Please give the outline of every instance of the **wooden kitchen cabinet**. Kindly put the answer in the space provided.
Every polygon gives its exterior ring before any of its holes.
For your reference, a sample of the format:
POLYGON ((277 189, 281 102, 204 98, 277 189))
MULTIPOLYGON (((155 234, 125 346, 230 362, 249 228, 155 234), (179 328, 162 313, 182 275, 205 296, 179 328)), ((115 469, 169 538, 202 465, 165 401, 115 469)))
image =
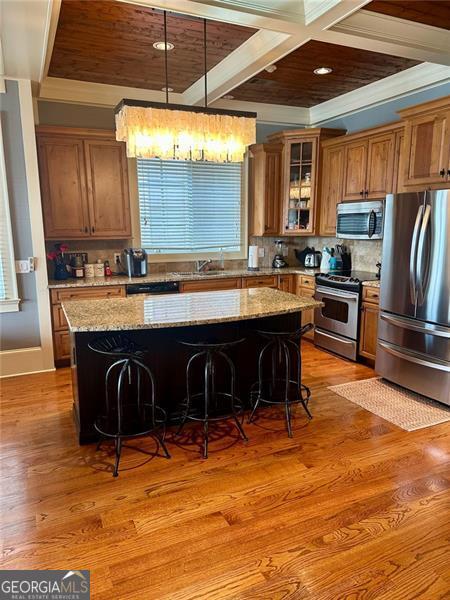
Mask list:
POLYGON ((118 239, 131 237, 131 227, 127 163, 124 144, 115 141, 113 132, 44 126, 37 128, 37 138, 45 238, 58 240, 92 238, 103 239, 118 239))
POLYGON ((345 145, 343 200, 367 200, 381 198, 393 191, 395 132, 388 132, 383 135, 372 135, 345 145))
POLYGON ((88 207, 85 162, 83 140, 75 137, 47 136, 38 135, 38 152, 45 237, 52 239, 80 239, 90 236, 89 211, 88 207))
POLYGON ((282 144, 282 162, 280 208, 279 212, 280 218, 278 234, 288 236, 293 235, 298 236, 315 234, 319 219, 319 191, 318 180, 322 159, 320 141, 342 135, 345 131, 334 129, 317 128, 319 129, 303 129, 282 131, 268 136, 269 143, 282 144))
POLYGON ((106 286, 76 287, 59 288, 50 290, 50 298, 52 314, 53 335, 55 366, 64 366, 68 364, 70 357, 70 336, 66 319, 61 304, 62 302, 66 301, 82 299, 95 299, 124 297, 126 295, 124 286, 119 286, 110 285, 106 286))
POLYGON ((276 275, 263 275, 261 276, 251 276, 242 278, 242 288, 248 289, 249 288, 267 287, 272 288, 278 288, 278 279, 276 275))
POLYGON ((327 236, 335 236, 336 232, 336 206, 342 199, 344 157, 345 151, 343 145, 327 147, 323 149, 322 175, 321 200, 320 207, 320 235, 327 236))
POLYGON ((279 275, 278 278, 278 289, 282 291, 290 293, 294 293, 295 289, 295 284, 294 275, 290 274, 286 274, 284 275, 279 275))
POLYGON ((378 329, 379 303, 379 295, 380 289, 376 287, 363 286, 363 291, 361 311, 359 350, 360 355, 375 362, 377 345, 378 329))
POLYGON ((345 165, 344 174, 343 200, 347 200, 351 201, 358 200, 363 200, 365 196, 366 179, 367 167, 368 143, 367 139, 362 139, 345 145, 345 157, 344 161, 345 165))
POLYGON ((249 204, 250 208, 249 235, 260 236, 269 236, 278 235, 280 228, 280 209, 282 174, 282 155, 283 145, 279 143, 267 143, 265 144, 255 144, 249 147, 249 204))
POLYGON ((398 111, 405 123, 405 135, 403 153, 403 177, 402 186, 408 189, 424 187, 429 185, 435 189, 442 187, 447 187, 450 180, 450 96, 429 102, 404 110, 398 111))
POLYGON ((220 290, 241 289, 241 278, 237 277, 235 278, 221 278, 200 280, 184 281, 180 283, 180 292, 186 292, 215 291, 220 290))
POLYGON ((123 144, 110 140, 85 140, 84 144, 87 170, 88 200, 90 219, 90 233, 92 237, 101 238, 117 238, 131 236, 131 226, 127 164, 127 160, 123 144))
MULTIPOLYGON (((314 276, 295 275, 295 291, 296 295, 311 298, 313 298, 315 294, 315 280, 314 276)), ((303 326, 309 323, 314 324, 314 319, 315 309, 310 309, 301 312, 301 325, 303 326)), ((313 329, 304 335, 305 339, 314 340, 314 331, 313 329)))

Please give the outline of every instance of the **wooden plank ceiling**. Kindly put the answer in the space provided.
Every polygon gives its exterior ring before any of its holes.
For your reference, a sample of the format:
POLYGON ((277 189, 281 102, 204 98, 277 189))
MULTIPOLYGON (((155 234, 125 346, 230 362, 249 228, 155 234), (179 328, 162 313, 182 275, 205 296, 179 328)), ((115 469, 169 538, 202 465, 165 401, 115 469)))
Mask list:
POLYGON ((384 0, 374 0, 367 5, 363 9, 375 12, 420 23, 450 30, 450 0, 399 0, 392 1, 384 0))
POLYGON ((272 73, 263 71, 231 92, 235 99, 285 105, 310 107, 414 66, 417 62, 409 59, 317 41, 311 40, 276 63, 277 69, 272 73), (317 75, 312 72, 320 66, 330 67, 334 70, 329 75, 317 75))
MULTIPOLYGON (((63 0, 49 70, 49 76, 100 83, 159 90, 165 85, 164 62, 164 52, 154 49, 152 43, 164 40, 162 11, 148 7, 105 0, 63 0)), ((167 12, 168 40, 176 46, 168 54, 169 86, 176 92, 182 92, 203 75, 203 19, 167 12)), ((213 67, 255 33, 255 29, 214 21, 207 21, 207 58, 208 70, 213 67)))

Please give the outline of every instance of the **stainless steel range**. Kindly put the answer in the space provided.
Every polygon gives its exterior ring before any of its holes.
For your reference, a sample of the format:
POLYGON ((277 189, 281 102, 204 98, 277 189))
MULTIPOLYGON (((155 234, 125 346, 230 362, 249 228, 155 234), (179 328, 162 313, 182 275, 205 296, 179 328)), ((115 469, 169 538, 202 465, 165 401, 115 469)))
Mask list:
POLYGON ((316 289, 315 298, 324 303, 323 307, 315 310, 315 327, 314 340, 315 344, 351 360, 356 360, 358 351, 359 331, 359 314, 361 302, 362 282, 378 280, 375 273, 358 271, 351 272, 323 273, 316 275, 316 289))

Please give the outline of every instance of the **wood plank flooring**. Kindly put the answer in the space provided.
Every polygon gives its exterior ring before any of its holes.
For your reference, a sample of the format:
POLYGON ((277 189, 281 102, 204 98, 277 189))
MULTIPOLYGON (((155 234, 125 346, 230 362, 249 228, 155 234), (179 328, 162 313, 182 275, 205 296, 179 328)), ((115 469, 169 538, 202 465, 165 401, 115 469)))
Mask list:
MULTIPOLYGON (((311 409, 315 418, 308 424, 301 410, 296 410, 293 440, 286 436, 282 412, 269 407, 255 424, 245 426, 250 441, 245 445, 231 426, 222 425, 210 445, 210 458, 205 461, 199 455, 201 439, 191 428, 177 445, 168 433, 171 461, 125 447, 120 477, 111 477, 112 456, 107 446, 101 451, 77 445, 72 421, 70 370, 2 380, 1 465, 3 568, 91 569, 92 597, 96 600, 188 600, 199 599, 266 600, 304 599, 313 600, 436 600, 450 597, 449 547, 450 431, 449 423, 408 433, 327 390, 327 386, 373 376, 372 370, 325 353, 304 342, 304 382, 312 388, 311 409)), ((132 446, 151 453, 156 446, 152 440, 131 441, 132 446)))

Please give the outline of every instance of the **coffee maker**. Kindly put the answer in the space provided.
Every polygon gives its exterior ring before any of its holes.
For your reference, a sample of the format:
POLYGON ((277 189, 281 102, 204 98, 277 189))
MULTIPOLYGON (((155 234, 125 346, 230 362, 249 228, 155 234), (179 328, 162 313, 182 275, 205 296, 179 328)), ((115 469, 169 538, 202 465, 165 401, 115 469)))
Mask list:
POLYGON ((142 277, 147 275, 147 254, 145 250, 141 248, 127 248, 123 250, 125 259, 124 261, 126 272, 129 277, 142 277))
POLYGON ((275 243, 276 249, 276 253, 272 262, 272 268, 284 268, 288 266, 283 254, 283 250, 286 245, 283 240, 277 240, 273 243, 275 243))

